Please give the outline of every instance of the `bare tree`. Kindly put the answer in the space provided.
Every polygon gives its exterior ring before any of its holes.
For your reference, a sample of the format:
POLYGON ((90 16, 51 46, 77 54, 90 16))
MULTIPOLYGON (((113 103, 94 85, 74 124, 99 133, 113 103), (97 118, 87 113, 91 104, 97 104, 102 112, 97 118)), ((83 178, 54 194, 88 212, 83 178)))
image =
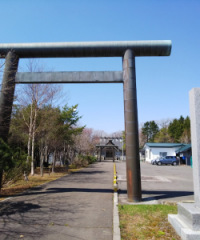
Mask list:
POLYGON ((164 118, 160 120, 157 120, 156 122, 161 130, 161 128, 166 128, 167 129, 171 121, 172 123, 173 119, 171 118, 164 118))
POLYGON ((124 131, 121 130, 117 131, 111 134, 112 137, 120 137, 118 138, 122 137, 123 133, 123 132, 124 131))
POLYGON ((5 62, 5 60, 0 59, 0 80, 2 80, 2 73, 4 68, 5 62))
POLYGON ((139 147, 142 148, 146 142, 146 136, 142 133, 142 129, 140 127, 139 132, 139 147))
POLYGON ((100 137, 108 137, 109 135, 109 134, 102 130, 95 130, 95 134, 100 137))
MULTIPOLYGON (((60 92, 61 94, 61 86, 57 84, 25 84, 18 89, 17 100, 20 105, 24 111, 22 111, 24 121, 29 131, 28 143, 27 144, 28 152, 28 156, 31 156, 31 175, 34 175, 34 158, 35 138, 36 134, 39 130, 40 129, 40 125, 35 124, 37 123, 38 113, 43 106, 49 104, 51 105, 55 99, 59 99, 61 97, 60 92), (30 114, 27 114, 27 112, 24 112, 28 110, 30 114), (27 106, 31 106, 28 109, 27 106), (25 117, 28 115, 28 118, 25 117)), ((45 70, 45 65, 43 64, 38 64, 38 62, 32 59, 30 59, 27 63, 27 70, 30 72, 41 72, 45 70)), ((42 121, 39 122, 42 123, 42 121)))
POLYGON ((191 143, 191 135, 189 130, 187 129, 185 129, 181 137, 180 138, 180 142, 183 143, 187 144, 191 143))
POLYGON ((95 131, 91 128, 85 128, 82 133, 83 134, 74 137, 74 143, 75 141, 74 147, 75 145, 76 150, 79 154, 83 154, 92 155, 94 154, 96 145, 99 143, 100 136, 98 130, 97 132, 95 131))

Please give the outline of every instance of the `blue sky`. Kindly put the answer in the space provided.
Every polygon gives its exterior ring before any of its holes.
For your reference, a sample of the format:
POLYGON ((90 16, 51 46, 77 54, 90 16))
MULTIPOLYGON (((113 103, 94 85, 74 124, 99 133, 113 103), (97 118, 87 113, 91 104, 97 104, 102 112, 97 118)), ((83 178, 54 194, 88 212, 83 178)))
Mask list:
MULTIPOLYGON (((0 43, 48 42, 91 41, 146 40, 172 40, 172 51, 170 57, 136 57, 136 70, 139 123, 151 120, 159 120, 165 118, 176 118, 189 115, 189 100, 188 93, 194 87, 200 87, 200 1, 196 0, 185 1, 181 0, 156 1, 112 0, 72 0, 36 0, 32 1, 26 0, 0 0, 0 7, 1 11, 0 18, 0 43)), ((80 123, 98 130, 103 130, 109 133, 124 129, 123 88, 122 84, 67 84, 62 86, 70 94, 69 105, 79 103, 79 112, 83 117, 80 123)), ((56 71, 81 71, 122 70, 122 58, 99 58, 69 59, 44 59, 45 64, 56 71)), ((27 60, 19 60, 22 68, 27 60)))

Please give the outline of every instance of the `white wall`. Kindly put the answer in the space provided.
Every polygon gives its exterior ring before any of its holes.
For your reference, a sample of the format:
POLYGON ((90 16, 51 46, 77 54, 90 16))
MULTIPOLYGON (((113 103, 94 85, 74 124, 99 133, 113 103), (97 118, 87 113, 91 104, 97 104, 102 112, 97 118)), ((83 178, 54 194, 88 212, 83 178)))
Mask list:
POLYGON ((165 148, 151 148, 148 146, 146 146, 145 149, 145 161, 150 162, 151 162, 151 160, 156 158, 161 156, 160 155, 159 153, 162 152, 167 152, 167 156, 176 156, 176 152, 174 152, 180 148, 181 147, 165 148), (151 150, 151 156, 149 159, 149 153, 151 150))

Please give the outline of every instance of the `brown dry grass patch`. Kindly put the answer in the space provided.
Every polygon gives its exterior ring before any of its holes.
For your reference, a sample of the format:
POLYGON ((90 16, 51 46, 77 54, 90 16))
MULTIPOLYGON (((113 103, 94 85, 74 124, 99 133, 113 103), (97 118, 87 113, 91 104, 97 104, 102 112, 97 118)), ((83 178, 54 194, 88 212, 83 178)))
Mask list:
POLYGON ((161 240, 182 240, 175 231, 168 221, 168 214, 177 214, 177 206, 161 205, 119 205, 120 222, 121 236, 122 240, 153 240, 157 239, 161 240))

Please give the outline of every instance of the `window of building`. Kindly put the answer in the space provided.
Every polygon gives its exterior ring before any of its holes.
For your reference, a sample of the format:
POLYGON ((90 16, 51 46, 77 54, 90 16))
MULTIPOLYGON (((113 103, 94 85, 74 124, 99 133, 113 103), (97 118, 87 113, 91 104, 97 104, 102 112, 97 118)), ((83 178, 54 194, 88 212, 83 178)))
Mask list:
POLYGON ((160 157, 166 157, 167 156, 167 152, 161 152, 159 153, 160 157))

